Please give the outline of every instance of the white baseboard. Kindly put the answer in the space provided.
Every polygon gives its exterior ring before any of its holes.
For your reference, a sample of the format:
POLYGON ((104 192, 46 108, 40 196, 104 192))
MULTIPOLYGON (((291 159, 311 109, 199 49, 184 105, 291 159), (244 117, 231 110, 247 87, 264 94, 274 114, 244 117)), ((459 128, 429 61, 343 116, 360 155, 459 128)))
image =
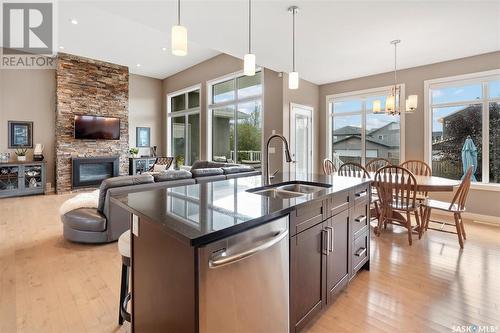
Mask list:
MULTIPOLYGON (((464 212, 461 216, 465 219, 471 220, 474 222, 493 224, 500 226, 500 217, 485 215, 467 212, 464 212)), ((444 216, 451 216, 449 215, 451 214, 436 210, 432 212, 433 215, 444 216)))

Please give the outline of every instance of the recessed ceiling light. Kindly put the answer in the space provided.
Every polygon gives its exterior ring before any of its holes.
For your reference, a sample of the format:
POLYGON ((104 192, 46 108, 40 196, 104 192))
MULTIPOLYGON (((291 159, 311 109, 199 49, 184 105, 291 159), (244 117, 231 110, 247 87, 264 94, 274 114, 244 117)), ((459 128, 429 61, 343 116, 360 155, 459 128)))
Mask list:
POLYGON ((135 66, 140 67, 141 67, 141 63, 140 65, 139 63, 135 66))
POLYGON ((79 24, 77 23, 79 22, 75 19, 71 19, 70 22, 75 25, 79 24))
POLYGON ((164 47, 163 46, 162 51, 167 51, 167 49, 168 48, 164 47))
POLYGON ((61 50, 64 50, 64 46, 59 46, 60 51, 61 50))

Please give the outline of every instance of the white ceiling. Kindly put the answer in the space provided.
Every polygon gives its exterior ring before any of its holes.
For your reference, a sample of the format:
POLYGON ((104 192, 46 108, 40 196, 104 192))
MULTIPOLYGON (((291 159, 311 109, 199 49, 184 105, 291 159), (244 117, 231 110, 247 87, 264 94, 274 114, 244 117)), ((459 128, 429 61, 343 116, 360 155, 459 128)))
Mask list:
MULTIPOLYGON (((389 42, 394 39, 403 40, 398 49, 398 68, 406 68, 500 50, 500 1, 326 1, 303 0, 299 1, 267 0, 253 0, 253 49, 260 65, 278 71, 291 71, 291 15, 287 11, 289 4, 301 7, 297 19, 296 47, 296 66, 302 78, 320 84, 390 71, 393 67, 393 49, 389 42)), ((222 52, 241 57, 247 52, 247 0, 182 0, 182 24, 188 28, 189 52, 187 57, 170 56, 170 28, 176 21, 176 0, 164 1, 64 1, 59 3, 58 9, 60 45, 64 45, 66 52, 109 61, 129 66, 132 73, 159 78, 164 78, 222 52), (77 18, 79 25, 71 25, 70 18, 77 18)))

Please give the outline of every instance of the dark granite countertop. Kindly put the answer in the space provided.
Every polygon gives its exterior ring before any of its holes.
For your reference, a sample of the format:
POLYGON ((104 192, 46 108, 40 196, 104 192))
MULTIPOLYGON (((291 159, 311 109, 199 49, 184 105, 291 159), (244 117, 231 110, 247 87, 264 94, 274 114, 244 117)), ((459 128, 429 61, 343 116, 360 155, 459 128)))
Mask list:
MULTIPOLYGON (((161 226, 178 238, 189 243, 193 246, 201 246, 256 226, 284 215, 310 202, 324 199, 326 196, 370 182, 372 180, 337 176, 307 175, 295 179, 333 185, 318 192, 288 199, 275 199, 246 191, 263 185, 262 176, 245 177, 221 181, 136 192, 112 198, 113 202, 123 207, 139 217, 145 217, 161 226)), ((278 174, 272 183, 278 183, 290 180, 288 175, 278 174)))

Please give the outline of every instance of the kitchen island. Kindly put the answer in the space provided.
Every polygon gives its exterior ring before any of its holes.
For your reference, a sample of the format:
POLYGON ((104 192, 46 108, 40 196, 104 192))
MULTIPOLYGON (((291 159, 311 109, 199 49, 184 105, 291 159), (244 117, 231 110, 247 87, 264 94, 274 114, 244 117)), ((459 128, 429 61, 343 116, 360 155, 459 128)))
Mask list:
POLYGON ((137 332, 274 332, 299 331, 329 305, 361 268, 369 269, 370 247, 369 222, 370 180, 336 176, 309 175, 300 178, 300 182, 291 182, 286 175, 278 175, 272 183, 314 189, 310 194, 283 193, 291 197, 269 196, 260 176, 246 177, 214 182, 133 193, 114 198, 112 202, 128 210, 132 215, 132 331, 137 332))

